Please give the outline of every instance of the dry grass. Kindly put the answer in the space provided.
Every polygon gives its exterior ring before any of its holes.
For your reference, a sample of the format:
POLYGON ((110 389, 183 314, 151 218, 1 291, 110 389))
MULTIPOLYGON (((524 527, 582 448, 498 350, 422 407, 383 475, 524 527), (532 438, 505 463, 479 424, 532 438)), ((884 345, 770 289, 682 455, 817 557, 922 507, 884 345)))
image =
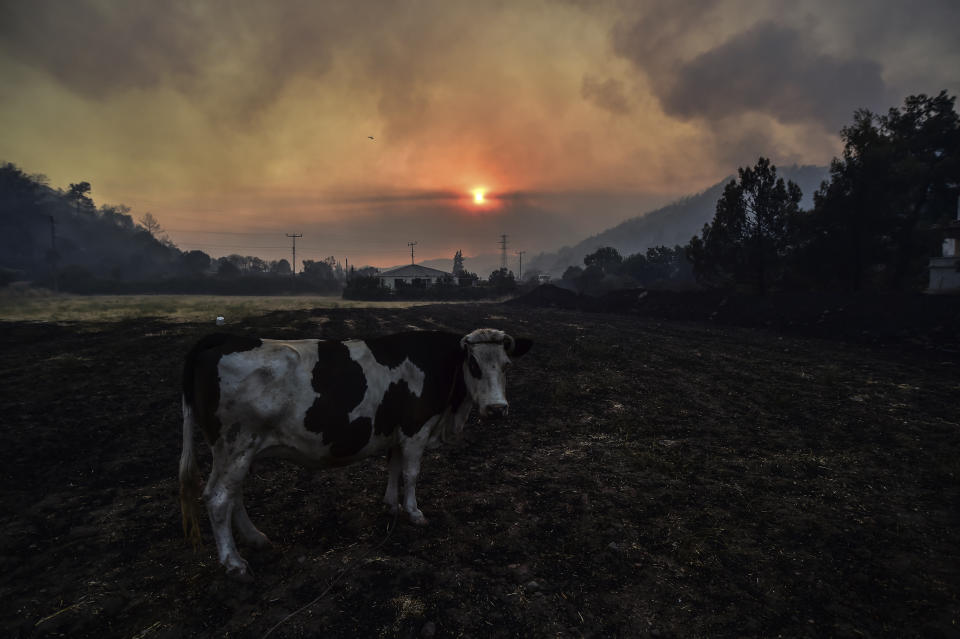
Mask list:
POLYGON ((115 321, 151 317, 177 322, 213 321, 218 315, 224 316, 228 323, 240 318, 261 315, 274 311, 288 311, 321 308, 405 308, 423 304, 428 302, 371 302, 344 300, 339 297, 305 296, 227 296, 205 295, 93 295, 87 296, 60 294, 22 295, 4 291, 0 293, 0 320, 57 322, 80 321, 115 321))

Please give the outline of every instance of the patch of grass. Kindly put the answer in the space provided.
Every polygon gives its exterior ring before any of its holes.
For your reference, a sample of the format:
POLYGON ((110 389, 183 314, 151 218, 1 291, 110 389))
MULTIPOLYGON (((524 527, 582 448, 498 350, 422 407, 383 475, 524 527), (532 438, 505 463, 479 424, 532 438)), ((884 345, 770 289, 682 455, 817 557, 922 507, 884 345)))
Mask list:
POLYGON ((109 322, 149 317, 155 317, 177 322, 212 321, 219 315, 225 317, 228 324, 238 319, 278 311, 292 311, 319 308, 406 308, 430 302, 388 301, 375 302, 344 300, 339 297, 301 296, 226 296, 204 295, 94 295, 90 296, 68 295, 29 296, 10 293, 0 293, 0 320, 58 322, 81 321, 109 322))

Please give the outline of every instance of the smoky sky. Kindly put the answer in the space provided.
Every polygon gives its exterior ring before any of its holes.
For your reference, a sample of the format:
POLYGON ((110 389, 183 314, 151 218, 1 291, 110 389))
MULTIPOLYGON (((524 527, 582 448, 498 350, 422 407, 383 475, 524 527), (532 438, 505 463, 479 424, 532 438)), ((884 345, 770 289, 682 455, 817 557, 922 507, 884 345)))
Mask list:
MULTIPOLYGON (((416 7, 378 0, 359 3, 290 0, 274 3, 216 0, 204 2, 101 2, 93 0, 1 1, 0 48, 5 55, 49 74, 65 87, 89 98, 106 98, 118 92, 170 84, 190 96, 217 92, 217 106, 225 112, 244 111, 270 101, 294 78, 322 79, 346 44, 363 45, 362 73, 375 79, 381 92, 379 108, 397 130, 417 126, 429 97, 430 65, 442 64, 442 51, 475 35, 471 20, 496 20, 500 5, 486 5, 472 14, 459 3, 425 3, 416 7)), ((902 52, 931 52, 949 56, 942 64, 957 60, 956 32, 960 27, 960 4, 949 0, 913 2, 880 1, 799 3, 809 9, 806 13, 784 2, 700 1, 683 0, 669 3, 617 2, 610 37, 611 50, 647 75, 666 113, 682 118, 719 118, 747 111, 763 112, 786 122, 813 121, 834 131, 858 107, 883 107, 904 88, 888 85, 877 53, 884 48, 891 58, 902 52), (714 45, 692 54, 691 42, 699 32, 716 34, 714 45), (742 25, 728 19, 730 12, 743 13, 742 25), (914 44, 919 33, 927 41, 922 48, 914 44)), ((618 115, 631 112, 624 79, 607 76, 601 70, 581 75, 580 97, 618 115)), ((604 3, 572 3, 588 15, 604 3)), ((954 89, 960 78, 953 72, 950 87, 929 87, 954 89)), ((916 62, 938 64, 935 58, 916 62)), ((514 37, 524 36, 522 24, 514 37)))
POLYGON ((738 156, 738 147, 755 149, 765 134, 770 148, 779 146, 771 124, 813 127, 834 133, 850 122, 855 109, 865 108, 881 112, 900 103, 909 92, 935 93, 943 88, 955 92, 960 84, 960 74, 931 71, 947 60, 959 61, 956 35, 960 30, 960 3, 937 0, 929 2, 823 2, 793 3, 708 0, 704 2, 685 1, 639 8, 630 3, 609 32, 613 51, 633 66, 648 83, 664 112, 683 121, 697 120, 708 124, 720 158, 738 156), (922 85, 916 81, 935 78, 934 84, 922 85), (730 16, 741 15, 740 25, 730 16), (743 117, 754 113, 759 119, 743 117))
POLYGON ((294 0, 267 3, 244 0, 232 1, 178 2, 69 0, 1 1, 0 51, 17 61, 46 73, 67 89, 88 99, 105 100, 126 92, 163 87, 171 87, 203 109, 211 119, 227 119, 231 125, 254 119, 294 82, 323 83, 333 64, 343 55, 357 56, 357 85, 373 85, 380 94, 379 109, 390 133, 396 134, 417 125, 425 102, 425 88, 418 80, 428 55, 448 44, 451 38, 469 38, 469 30, 455 17, 442 23, 446 13, 441 4, 431 8, 440 23, 423 19, 415 12, 406 11, 402 4, 379 0, 359 2, 317 2, 294 0))
MULTIPOLYGON (((960 1, 810 0, 800 3, 783 0, 525 0, 479 3, 456 0, 317 2, 309 0, 170 0, 0 0, 0 161, 12 161, 30 173, 47 173, 56 187, 89 180, 98 203, 129 204, 138 216, 149 210, 169 229, 213 228, 239 233, 273 224, 281 237, 295 226, 338 229, 328 237, 354 237, 356 248, 419 232, 441 251, 478 236, 477 251, 512 225, 538 249, 573 243, 645 210, 642 204, 701 191, 762 154, 779 164, 827 164, 840 150, 839 130, 859 107, 885 111, 913 93, 960 92, 960 1), (482 186, 506 206, 497 216, 476 218, 461 204, 446 204, 482 186)), ((170 234, 185 245, 203 238, 170 234)))
POLYGON ((819 53, 805 42, 803 35, 796 29, 764 22, 679 66, 671 84, 663 89, 662 102, 667 111, 684 118, 697 117, 717 119, 752 111, 764 112, 786 123, 813 121, 832 131, 837 130, 848 121, 853 110, 859 107, 876 109, 883 107, 889 92, 882 78, 880 63, 864 59, 844 59, 819 53))
POLYGON ((614 78, 600 79, 588 74, 583 77, 581 88, 581 94, 584 99, 595 104, 601 108, 616 114, 626 114, 630 112, 631 108, 622 82, 614 78))

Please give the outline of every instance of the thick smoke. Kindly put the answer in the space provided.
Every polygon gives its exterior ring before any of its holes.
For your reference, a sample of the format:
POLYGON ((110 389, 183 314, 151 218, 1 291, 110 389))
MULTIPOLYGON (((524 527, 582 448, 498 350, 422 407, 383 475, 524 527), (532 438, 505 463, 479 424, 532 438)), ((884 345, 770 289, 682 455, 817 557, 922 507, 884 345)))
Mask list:
POLYGON ((785 149, 779 160, 793 161, 812 151, 808 143, 824 149, 827 137, 834 137, 859 107, 880 111, 900 103, 910 93, 960 90, 960 78, 947 71, 960 63, 960 48, 955 34, 960 26, 960 4, 943 0, 920 3, 856 0, 844 3, 822 0, 799 4, 776 0, 712 0, 708 2, 682 1, 674 3, 617 3, 619 17, 610 30, 611 50, 638 70, 666 115, 699 124, 709 131, 710 150, 716 162, 753 155, 785 149))
POLYGON ((601 108, 617 115, 625 115, 632 110, 628 99, 625 94, 623 83, 617 79, 611 78, 601 80, 587 73, 583 78, 581 86, 581 96, 586 100, 591 102, 601 108))
MULTIPOLYGON (((848 121, 854 110, 859 107, 880 108, 885 104, 890 92, 883 81, 881 65, 875 61, 858 57, 845 58, 823 53, 810 36, 795 28, 764 21, 687 60, 668 60, 662 51, 650 58, 651 42, 646 38, 650 20, 646 19, 628 28, 621 26, 612 32, 615 51, 647 71, 665 112, 684 119, 701 118, 712 121, 744 113, 754 112, 766 114, 784 123, 815 123, 833 132, 848 121), (651 66, 652 59, 662 66, 651 66)), ((652 43, 662 42, 662 37, 652 43)))
POLYGON ((673 83, 663 91, 661 98, 666 111, 684 118, 701 117, 713 120, 752 111, 768 114, 784 123, 815 122, 834 132, 848 122, 857 107, 881 108, 886 104, 889 92, 882 78, 880 64, 864 59, 844 59, 820 53, 798 30, 764 22, 679 66, 673 83))
POLYGON ((107 99, 124 92, 163 87, 178 91, 219 118, 250 118, 274 103, 294 81, 322 84, 339 56, 349 54, 358 67, 357 86, 374 86, 382 92, 381 113, 386 119, 397 118, 396 130, 407 128, 423 114, 422 93, 414 79, 422 57, 433 53, 431 44, 438 44, 440 27, 404 14, 401 7, 390 2, 324 3, 290 0, 274 3, 248 1, 172 2, 100 2, 93 0, 10 2, 0 0, 0 54, 45 73, 62 86, 87 99, 107 99))

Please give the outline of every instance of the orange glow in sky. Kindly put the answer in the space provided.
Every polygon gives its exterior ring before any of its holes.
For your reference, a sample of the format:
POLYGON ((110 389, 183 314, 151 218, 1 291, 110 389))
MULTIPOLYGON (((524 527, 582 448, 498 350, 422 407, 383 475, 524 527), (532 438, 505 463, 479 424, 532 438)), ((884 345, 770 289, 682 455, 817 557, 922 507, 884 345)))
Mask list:
POLYGON ((843 149, 839 132, 857 108, 885 109, 917 91, 957 93, 960 45, 949 25, 955 23, 955 2, 933 3, 918 16, 911 3, 880 0, 885 9, 867 21, 843 3, 815 0, 789 12, 773 1, 715 0, 694 11, 686 3, 490 2, 483 20, 476 20, 476 2, 423 0, 411 8, 396 2, 278 3, 275 10, 256 0, 233 0, 227 22, 215 3, 133 3, 73 0, 68 11, 53 11, 43 2, 4 2, 0 42, 0 142, 0 160, 46 176, 52 189, 87 181, 96 204, 128 205, 135 221, 150 211, 181 250, 291 259, 287 234, 302 233, 296 259, 349 258, 351 264, 388 267, 409 262, 408 239, 418 239, 417 260, 500 253, 496 240, 506 232, 516 250, 555 251, 682 196, 700 191, 765 155, 778 165, 827 163, 843 149), (115 54, 132 32, 146 38, 136 56, 115 54), (791 73, 770 74, 777 60, 791 60, 791 73), (873 29, 898 38, 867 37, 873 29))

